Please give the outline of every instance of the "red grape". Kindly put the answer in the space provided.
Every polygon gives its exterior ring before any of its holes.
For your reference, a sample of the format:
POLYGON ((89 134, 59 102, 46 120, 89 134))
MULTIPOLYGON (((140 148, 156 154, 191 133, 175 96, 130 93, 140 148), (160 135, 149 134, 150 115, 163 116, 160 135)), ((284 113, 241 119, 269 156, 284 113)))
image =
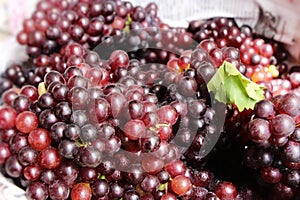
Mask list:
POLYGON ((29 133, 28 138, 28 142, 31 147, 39 151, 41 151, 50 146, 51 142, 50 132, 45 129, 41 128, 37 128, 35 129, 29 133))
POLYGON ((32 112, 28 111, 24 111, 24 112, 18 114, 16 118, 16 128, 23 133, 28 133, 32 131, 38 127, 38 119, 36 115, 32 112))
POLYGON ((89 184, 87 183, 77 183, 77 184, 73 186, 71 193, 71 199, 74 200, 91 200, 92 198, 92 190, 89 184))
POLYGON ((62 158, 57 149, 56 149, 52 147, 49 147, 41 151, 38 157, 38 162, 40 166, 44 169, 53 169, 57 167, 58 167, 62 160, 62 158))
POLYGON ((174 192, 179 195, 183 195, 187 193, 191 188, 192 185, 190 179, 186 177, 183 175, 179 175, 177 176, 173 179, 171 183, 171 187, 174 192))
POLYGON ((15 124, 15 120, 17 116, 17 114, 16 110, 11 107, 6 106, 1 108, 0 109, 0 129, 7 129, 14 128, 15 124))

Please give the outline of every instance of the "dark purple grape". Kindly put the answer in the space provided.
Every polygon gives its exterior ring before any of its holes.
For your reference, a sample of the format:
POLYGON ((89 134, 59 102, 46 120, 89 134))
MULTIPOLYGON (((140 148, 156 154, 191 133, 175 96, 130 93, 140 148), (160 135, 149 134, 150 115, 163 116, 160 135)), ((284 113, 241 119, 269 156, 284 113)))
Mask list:
POLYGON ((78 126, 80 126, 80 127, 84 125, 88 120, 88 118, 87 114, 85 110, 77 110, 73 111, 71 116, 70 121, 78 126))
POLYGON ((281 113, 287 114, 291 116, 298 116, 300 112, 300 99, 297 95, 290 93, 281 97, 279 102, 277 106, 278 111, 281 113))
POLYGON ((68 93, 68 97, 67 95, 68 101, 72 106, 72 108, 77 109, 82 109, 86 107, 88 105, 89 101, 89 96, 88 92, 85 88, 79 87, 73 87, 68 93))
POLYGON ((18 160, 17 156, 13 156, 9 158, 8 158, 5 164, 5 170, 8 175, 13 178, 17 178, 21 176, 22 175, 23 167, 19 161, 18 160))
POLYGON ((281 154, 282 159, 287 162, 300 162, 300 143, 298 142, 292 141, 288 141, 283 148, 283 150, 281 154))
POLYGON ((252 141, 257 143, 261 143, 268 140, 271 136, 271 134, 269 128, 269 123, 267 120, 261 119, 255 119, 250 122, 248 127, 249 131, 249 137, 252 141))
POLYGON ((275 116, 276 112, 274 106, 274 105, 271 101, 267 100, 263 100, 255 104, 254 111, 256 116, 260 118, 269 119, 273 118, 275 116))
POLYGON ((96 167, 101 163, 102 155, 101 157, 101 152, 97 149, 93 147, 89 146, 88 147, 84 148, 86 147, 79 148, 78 153, 76 156, 78 161, 78 164, 84 167, 92 167, 90 168, 96 167))
POLYGON ((54 200, 64 200, 68 199, 70 191, 69 187, 64 183, 61 181, 57 181, 52 184, 50 184, 48 188, 49 190, 49 197, 54 200))
POLYGON ((57 104, 54 109, 56 117, 63 121, 67 122, 69 121, 72 114, 72 110, 73 111, 71 106, 70 103, 66 102, 61 102, 57 104))
POLYGON ((55 169, 55 173, 58 179, 59 179, 65 183, 68 187, 73 187, 71 186, 75 185, 77 177, 78 177, 79 171, 78 167, 73 161, 69 161, 67 162, 63 162, 55 169))
POLYGON ((79 136, 82 142, 87 143, 92 141, 96 138, 97 134, 97 131, 95 127, 91 124, 87 124, 81 127, 80 135, 79 136))
POLYGON ((120 185, 117 183, 111 183, 110 185, 110 189, 109 196, 112 198, 119 198, 123 197, 124 192, 124 188, 120 185))
POLYGON ((39 95, 38 102, 38 106, 43 109, 47 109, 52 108, 56 105, 56 102, 52 95, 53 94, 46 92, 48 93, 45 93, 40 96, 39 95))
POLYGON ((38 152, 32 148, 28 146, 27 146, 23 148, 18 152, 18 159, 20 163, 24 166, 30 165, 36 162, 37 162, 37 158, 38 152))
POLYGON ((141 183, 140 182, 142 190, 146 192, 152 192, 157 190, 159 186, 160 183, 158 178, 156 176, 152 175, 146 175, 141 183))
POLYGON ((91 186, 93 195, 97 197, 102 197, 108 194, 109 192, 109 188, 110 190, 109 183, 105 180, 103 180, 99 179, 101 180, 96 180, 91 186))
POLYGON ((45 109, 47 110, 42 111, 39 116, 39 123, 41 127, 48 129, 50 129, 53 124, 57 122, 58 122, 58 120, 54 112, 50 109, 45 109))
POLYGON ((70 159, 74 159, 76 154, 77 154, 78 150, 78 146, 75 141, 68 140, 64 140, 59 143, 58 150, 61 156, 63 156, 65 158, 70 159))
POLYGON ((13 100, 12 105, 15 110, 20 113, 26 111, 28 111, 30 107, 31 103, 30 99, 28 99, 30 98, 24 95, 19 95, 13 100))
POLYGON ((48 197, 48 191, 47 186, 42 183, 42 182, 37 181, 29 184, 26 190, 26 198, 34 200, 32 199, 46 200, 48 197))
POLYGON ((44 83, 45 81, 46 86, 49 86, 52 82, 57 81, 63 84, 65 84, 65 80, 63 76, 59 72, 55 71, 51 71, 47 73, 44 78, 44 83))
POLYGON ((281 114, 277 115, 272 119, 270 123, 270 127, 272 134, 273 134, 277 137, 290 136, 288 135, 292 134, 295 129, 295 123, 293 119, 293 118, 286 114, 281 114))
POLYGON ((96 181, 98 177, 98 173, 95 168, 82 167, 79 172, 79 176, 81 180, 85 182, 90 182, 88 183, 96 181))

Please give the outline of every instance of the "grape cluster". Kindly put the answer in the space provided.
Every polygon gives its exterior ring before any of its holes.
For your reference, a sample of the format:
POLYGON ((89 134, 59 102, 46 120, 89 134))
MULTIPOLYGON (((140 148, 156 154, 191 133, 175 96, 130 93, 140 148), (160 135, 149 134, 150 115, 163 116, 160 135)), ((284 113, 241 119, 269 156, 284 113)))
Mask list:
POLYGON ((254 109, 254 118, 248 123, 248 137, 253 143, 245 150, 244 161, 247 166, 258 172, 257 178, 264 183, 274 184, 273 189, 271 186, 271 193, 275 190, 276 194, 280 192, 278 199, 283 198, 290 199, 298 190, 298 184, 300 180, 297 175, 299 168, 299 153, 300 145, 299 140, 296 139, 298 130, 296 126, 298 122, 300 97, 292 93, 289 93, 281 96, 278 96, 271 100, 264 100, 257 103, 254 109), (281 191, 275 188, 280 187, 285 188, 281 191))
POLYGON ((108 37, 114 35, 118 35, 122 34, 122 30, 126 27, 128 21, 132 21, 132 25, 136 22, 139 26, 148 27, 157 26, 160 24, 160 20, 157 16, 157 5, 152 3, 151 3, 145 8, 138 6, 134 7, 131 2, 125 1, 68 1, 64 0, 60 1, 54 0, 48 1, 45 0, 38 2, 36 11, 32 14, 31 18, 24 20, 23 25, 23 30, 16 36, 19 43, 27 46, 27 52, 29 56, 36 57, 42 54, 51 54, 55 52, 59 52, 63 47, 71 42, 77 42, 81 44, 86 48, 92 48, 108 37))
MULTIPOLYGON (((164 67, 160 65, 143 66, 139 60, 130 59, 126 52, 122 50, 113 51, 108 61, 100 59, 95 52, 84 49, 79 43, 73 43, 65 47, 66 53, 60 57, 68 63, 63 63, 67 68, 62 72, 40 65, 35 59, 36 69, 44 69, 44 75, 39 76, 40 81, 33 85, 25 83, 20 89, 12 88, 4 92, 2 96, 4 106, 0 111, 1 121, 3 153, 2 157, 5 172, 8 176, 21 179, 20 186, 25 188, 28 199, 43 199, 49 197, 53 199, 85 199, 80 194, 86 192, 88 196, 92 195, 96 198, 120 198, 129 199, 146 195, 156 199, 165 198, 164 196, 184 195, 191 190, 193 183, 187 175, 187 163, 180 160, 181 151, 187 151, 187 161, 198 157, 197 161, 201 160, 199 152, 204 142, 205 134, 213 134, 216 130, 212 123, 216 111, 212 108, 208 92, 198 87, 198 80, 205 84, 202 74, 202 68, 211 75, 215 72, 215 68, 207 53, 201 46, 193 52, 187 52, 179 58, 185 58, 202 63, 179 72, 170 67, 164 67), (75 55, 79 55, 86 59, 77 64, 68 62, 69 58, 75 55), (193 58, 193 54, 199 55, 200 51, 204 57, 193 58), (113 187, 118 187, 121 191, 116 195, 113 187), (141 77, 142 73, 147 74, 147 78, 141 77), (42 190, 43 194, 37 194, 37 190, 42 190), (171 73, 173 78, 165 79, 171 73), (172 193, 167 192, 168 187, 172 189, 172 193)), ((15 84, 14 79, 8 76, 17 69, 24 70, 25 66, 17 65, 12 65, 5 72, 6 77, 15 84)))
POLYGON ((255 35, 252 30, 248 25, 244 25, 239 28, 235 23, 233 19, 216 19, 208 20, 204 23, 200 20, 191 21, 187 30, 193 33, 193 38, 200 43, 202 40, 209 39, 215 42, 219 48, 230 46, 237 48, 240 50, 241 61, 247 66, 247 76, 251 78, 255 82, 268 82, 273 79, 276 78, 287 69, 286 63, 284 62, 287 58, 288 54, 286 50, 282 46, 282 44, 276 43, 255 35))
POLYGON ((162 22, 157 16, 157 4, 151 3, 144 8, 125 1, 74 1, 41 0, 31 18, 24 21, 22 31, 16 36, 20 44, 26 45, 29 58, 26 62, 10 65, 0 77, 0 89, 2 105, 0 109, 0 160, 1 172, 14 180, 17 185, 25 190, 27 199, 68 199, 77 200, 102 199, 130 200, 137 199, 150 200, 201 199, 206 200, 261 199, 296 200, 299 195, 300 173, 300 138, 298 127, 300 111, 299 87, 300 83, 298 66, 288 71, 286 62, 287 54, 281 44, 255 35, 249 26, 238 27, 233 19, 219 18, 192 21, 187 28, 174 28, 162 22), (253 110, 237 111, 235 105, 224 105, 213 99, 206 85, 224 61, 232 63, 240 73, 265 87, 265 100, 258 102, 253 110))

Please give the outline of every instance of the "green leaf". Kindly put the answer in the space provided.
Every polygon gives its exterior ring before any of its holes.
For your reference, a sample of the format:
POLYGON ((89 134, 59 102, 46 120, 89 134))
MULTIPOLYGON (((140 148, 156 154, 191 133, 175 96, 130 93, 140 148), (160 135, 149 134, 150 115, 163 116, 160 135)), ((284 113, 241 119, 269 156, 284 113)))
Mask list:
POLYGON ((215 74, 208 83, 207 86, 209 91, 214 93, 215 97, 218 101, 226 104, 230 104, 232 103, 236 105, 239 111, 243 111, 245 109, 253 109, 257 102, 264 99, 264 94, 263 87, 253 82, 243 75, 237 70, 235 66, 228 62, 224 61, 215 74))

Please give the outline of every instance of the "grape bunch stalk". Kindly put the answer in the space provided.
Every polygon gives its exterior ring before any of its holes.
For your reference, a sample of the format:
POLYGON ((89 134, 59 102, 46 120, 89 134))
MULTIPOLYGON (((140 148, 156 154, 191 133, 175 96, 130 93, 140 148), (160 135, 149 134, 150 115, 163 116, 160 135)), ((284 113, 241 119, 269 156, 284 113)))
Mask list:
POLYGON ((9 65, 0 78, 1 105, 0 110, 0 165, 1 173, 14 181, 16 185, 25 190, 27 199, 118 200, 239 200, 245 199, 296 200, 300 194, 300 148, 299 122, 300 109, 299 84, 299 67, 293 66, 289 71, 287 63, 288 55, 282 44, 254 34, 248 25, 238 27, 233 19, 219 18, 192 21, 187 28, 169 26, 157 17, 158 6, 152 2, 145 7, 135 6, 127 1, 114 0, 98 1, 81 0, 77 2, 61 0, 41 0, 31 17, 23 22, 23 29, 17 36, 18 43, 25 45, 29 60, 9 65), (216 76, 224 78, 223 86, 212 91, 208 85, 218 85, 216 76), (238 91, 245 104, 235 99, 238 91), (232 69, 228 76, 224 76, 223 69, 232 69))

